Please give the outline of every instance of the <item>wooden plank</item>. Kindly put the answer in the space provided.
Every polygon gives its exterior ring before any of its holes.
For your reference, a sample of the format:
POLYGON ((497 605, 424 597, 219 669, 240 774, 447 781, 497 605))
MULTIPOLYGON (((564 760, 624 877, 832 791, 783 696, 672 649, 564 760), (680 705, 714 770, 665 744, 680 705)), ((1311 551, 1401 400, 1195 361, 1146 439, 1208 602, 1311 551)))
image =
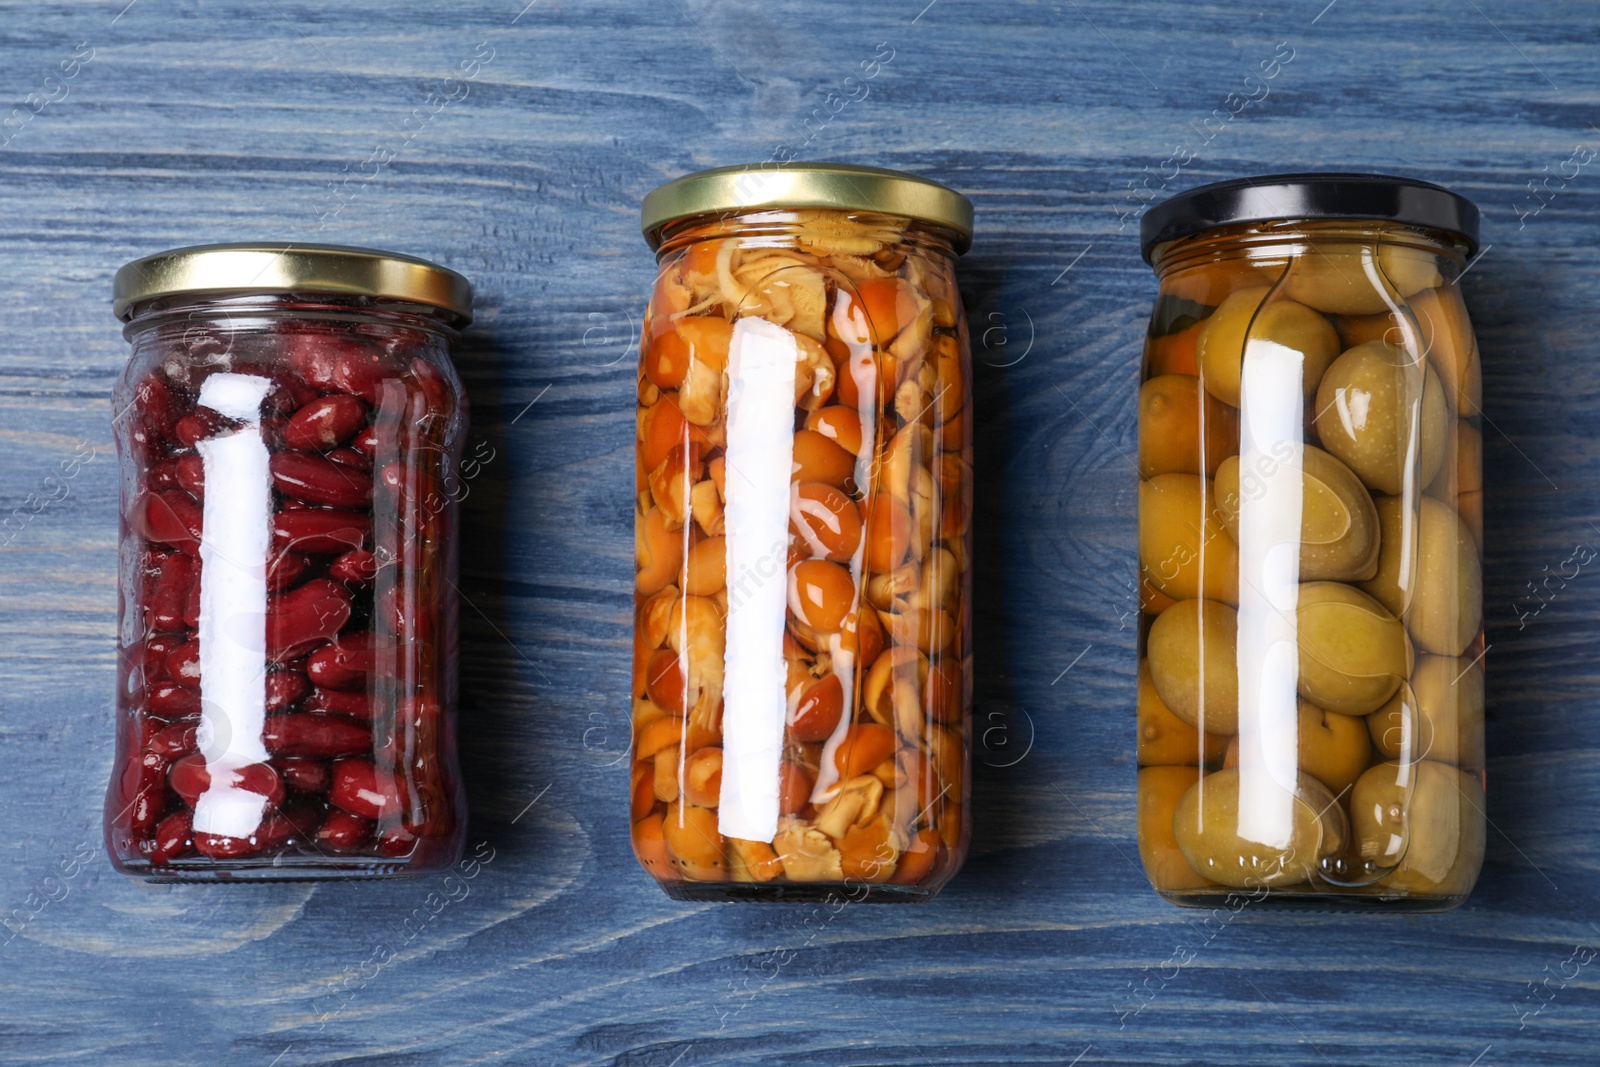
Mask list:
POLYGON ((1593 1064, 1600 1056, 1600 981, 1573 948, 1600 945, 1600 718, 1594 715, 1600 579, 1586 569, 1535 615, 1527 587, 1581 544, 1600 545, 1600 374, 1591 349, 1600 329, 1600 172, 1590 163, 1537 213, 1526 189, 1583 144, 1598 148, 1600 35, 1582 3, 1229 3, 739 2, 377 4, 110 2, 0 5, 0 99, 17 106, 84 43, 94 56, 0 151, 0 514, 11 514, 80 443, 96 455, 0 554, 0 910, 20 932, 0 935, 0 1063, 537 1064, 1593 1064), (1133 837, 1133 418, 1137 355, 1153 283, 1138 254, 1127 186, 1166 160, 1282 41, 1294 50, 1267 97, 1227 123, 1167 187, 1280 169, 1378 169, 1441 180, 1479 200, 1489 250, 1464 281, 1485 356, 1491 834, 1485 874, 1469 904, 1448 915, 1389 919, 1247 913, 1211 924, 1157 901, 1138 872, 1133 837), (812 157, 906 167, 952 182, 977 202, 979 237, 961 271, 977 352, 979 555, 975 849, 966 869, 934 904, 916 908, 719 907, 668 902, 633 863, 623 813, 629 625, 632 344, 653 264, 637 233, 638 199, 655 184, 695 167, 768 158, 781 143, 812 157), (436 915, 424 901, 445 882, 149 888, 112 874, 96 850, 109 750, 117 555, 108 397, 127 350, 108 311, 111 272, 132 256, 181 244, 266 237, 402 248, 459 267, 479 286, 480 317, 458 354, 481 439, 497 452, 465 504, 463 740, 474 830, 494 858, 436 915), (893 51, 866 96, 807 131, 806 119, 884 41, 893 51), (483 41, 494 52, 465 97, 419 123, 405 121, 483 41), (381 146, 396 156, 379 174, 329 192, 381 146))

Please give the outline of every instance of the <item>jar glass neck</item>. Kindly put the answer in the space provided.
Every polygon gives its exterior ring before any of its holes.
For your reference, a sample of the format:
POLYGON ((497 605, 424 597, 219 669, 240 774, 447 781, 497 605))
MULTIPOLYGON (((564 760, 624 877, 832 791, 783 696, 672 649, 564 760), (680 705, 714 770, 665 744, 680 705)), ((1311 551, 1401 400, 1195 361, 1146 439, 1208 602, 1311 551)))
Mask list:
POLYGON ((1285 260, 1315 251, 1318 246, 1333 242, 1373 246, 1403 246, 1449 259, 1456 268, 1451 277, 1465 265, 1467 247, 1458 237, 1378 220, 1279 220, 1222 227, 1174 241, 1156 249, 1151 262, 1158 277, 1207 263, 1234 259, 1285 260))
POLYGON ((426 331, 452 341, 459 336, 458 317, 446 310, 428 305, 358 295, 327 293, 254 293, 206 296, 191 294, 155 299, 135 305, 123 334, 130 342, 151 330, 183 323, 201 322, 216 328, 245 330, 270 329, 273 322, 290 319, 373 324, 426 331))
POLYGON ((807 244, 821 254, 871 254, 875 246, 892 245, 900 251, 956 258, 954 232, 916 219, 859 211, 819 209, 794 210, 769 210, 739 214, 693 216, 672 223, 662 229, 657 256, 658 262, 698 241, 734 237, 780 247, 807 244))

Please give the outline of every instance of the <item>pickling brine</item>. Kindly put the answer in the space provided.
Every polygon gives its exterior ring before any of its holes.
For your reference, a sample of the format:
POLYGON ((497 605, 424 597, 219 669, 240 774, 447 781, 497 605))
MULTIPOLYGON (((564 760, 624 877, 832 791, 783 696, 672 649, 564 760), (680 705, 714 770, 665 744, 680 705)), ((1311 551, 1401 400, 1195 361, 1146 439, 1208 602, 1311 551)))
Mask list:
POLYGON ((1438 186, 1365 175, 1290 175, 1208 186, 1158 206, 1145 219, 1145 248, 1161 282, 1146 345, 1139 408, 1139 554, 1142 613, 1138 696, 1139 842, 1146 873, 1159 893, 1174 903, 1203 906, 1245 887, 1267 902, 1437 910, 1463 901, 1477 877, 1485 845, 1480 363, 1457 280, 1476 241, 1477 210, 1438 186))
POLYGON ((953 192, 909 176, 860 168, 798 166, 771 171, 706 172, 658 190, 646 204, 646 229, 661 263, 644 325, 638 381, 635 619, 631 812, 633 845, 642 864, 675 897, 698 899, 796 899, 848 892, 853 899, 926 899, 956 871, 967 849, 970 634, 971 430, 967 334, 954 276, 954 257, 970 236, 970 206, 953 192), (933 210, 893 214, 895 198, 933 210))

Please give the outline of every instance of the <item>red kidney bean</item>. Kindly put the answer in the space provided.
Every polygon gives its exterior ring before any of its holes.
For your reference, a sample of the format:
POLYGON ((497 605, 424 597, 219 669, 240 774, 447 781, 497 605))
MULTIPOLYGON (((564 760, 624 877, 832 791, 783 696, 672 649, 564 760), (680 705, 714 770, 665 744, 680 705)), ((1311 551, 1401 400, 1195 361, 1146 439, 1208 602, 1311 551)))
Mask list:
POLYGON ((264 410, 274 415, 283 416, 286 424, 289 416, 317 399, 319 395, 318 389, 291 374, 277 374, 272 376, 272 384, 263 403, 264 410))
POLYGON ((175 476, 178 486, 197 502, 203 502, 204 494, 204 465, 200 455, 185 455, 174 460, 175 476))
POLYGON ((306 332, 286 334, 281 338, 288 348, 288 364, 291 371, 309 384, 322 391, 335 392, 346 392, 340 382, 335 379, 337 350, 340 341, 331 334, 306 332))
POLYGON ((288 416, 284 415, 265 417, 261 422, 260 436, 270 452, 277 452, 284 448, 282 436, 288 421, 288 416))
POLYGON ((248 837, 241 838, 197 832, 194 836, 194 849, 207 857, 218 859, 240 858, 279 848, 290 842, 296 831, 295 822, 283 812, 272 810, 266 813, 256 831, 248 837))
POLYGON ((411 803, 404 812, 403 823, 422 836, 447 835, 453 822, 453 798, 447 788, 439 757, 445 745, 441 712, 437 700, 427 697, 414 697, 403 700, 397 716, 397 740, 410 745, 411 750, 419 754, 410 764, 411 803))
POLYGON ((199 643, 197 638, 191 638, 171 650, 166 659, 167 677, 177 684, 190 689, 197 689, 200 685, 200 668, 199 643))
POLYGON ((191 583, 184 603, 183 618, 186 627, 191 630, 196 629, 199 624, 201 590, 200 567, 197 563, 195 570, 195 578, 191 583))
POLYGON ((145 642, 145 665, 144 682, 147 688, 159 682, 168 680, 166 661, 172 650, 184 641, 184 634, 170 634, 153 636, 145 642))
POLYGON ((322 456, 300 452, 287 451, 274 454, 269 462, 275 488, 286 496, 309 503, 340 508, 359 508, 370 502, 372 488, 370 477, 360 470, 335 463, 322 456))
POLYGON ((352 448, 371 459, 377 451, 377 431, 375 426, 368 426, 357 434, 350 442, 352 448))
POLYGON ((195 751, 198 719, 189 719, 175 722, 163 727, 154 734, 145 746, 146 753, 159 756, 168 761, 184 756, 195 751))
POLYGON ((342 384, 342 391, 354 394, 361 397, 371 404, 376 404, 381 400, 384 382, 395 377, 401 372, 387 351, 365 345, 360 347, 350 346, 338 354, 335 364, 335 376, 342 384))
POLYGON ((358 758, 336 760, 333 764, 329 799, 332 804, 352 814, 368 819, 377 819, 398 814, 400 807, 398 784, 390 773, 381 774, 370 760, 358 758))
POLYGON ((153 783, 160 783, 164 777, 166 769, 166 761, 161 757, 147 751, 150 742, 165 724, 158 720, 142 715, 136 715, 132 720, 136 732, 137 747, 131 749, 128 762, 123 766, 121 778, 122 794, 124 798, 131 798, 143 788, 153 783))
POLYGON ((452 407, 448 394, 448 386, 439 370, 429 362, 421 358, 413 358, 411 365, 412 375, 426 403, 429 413, 441 414, 449 412, 452 407))
POLYGON ((123 766, 120 783, 120 796, 126 804, 117 818, 126 818, 130 833, 136 837, 148 837, 170 804, 165 784, 167 761, 158 755, 144 750, 159 728, 159 723, 145 719, 137 724, 140 745, 123 766))
MULTIPOLYGON (((190 808, 194 807, 200 796, 210 788, 212 780, 204 755, 197 752, 183 757, 171 764, 168 774, 168 784, 190 808)), ((263 796, 274 806, 282 803, 285 796, 284 784, 277 771, 267 763, 253 763, 233 771, 233 784, 236 788, 263 796)))
POLYGON ((270 713, 280 711, 293 705, 302 699, 312 689, 305 675, 296 670, 271 671, 266 677, 266 711, 270 713))
POLYGON ((326 763, 319 759, 303 757, 275 757, 269 762, 279 773, 289 788, 308 794, 321 794, 326 792, 330 782, 330 772, 326 763))
POLYGON ((201 710, 201 697, 197 690, 168 681, 155 684, 149 689, 147 695, 147 703, 152 713, 163 718, 180 718, 198 715, 201 710))
POLYGON ((339 809, 331 809, 315 834, 316 844, 326 850, 336 852, 354 851, 366 843, 372 832, 373 824, 368 820, 339 809))
POLYGON ((360 398, 346 394, 316 398, 297 410, 285 427, 283 434, 284 443, 289 448, 304 451, 324 451, 344 444, 364 426, 368 416, 368 407, 360 398))
POLYGON ((328 712, 350 716, 370 722, 374 716, 373 698, 364 690, 354 690, 344 691, 332 689, 316 689, 304 705, 307 710, 328 712))
POLYGON ((135 795, 128 808, 129 825, 130 833, 136 837, 147 837, 153 832, 170 805, 166 789, 162 784, 158 783, 140 789, 135 795))
POLYGON ((312 555, 339 554, 364 547, 372 527, 372 516, 368 513, 340 510, 283 510, 273 517, 273 543, 275 549, 287 549, 312 555))
POLYGON ((375 578, 377 571, 377 562, 375 554, 365 550, 355 550, 338 557, 329 567, 328 573, 331 578, 353 584, 362 584, 370 582, 375 578))
POLYGON ((339 632, 352 615, 351 593, 339 583, 324 578, 310 580, 295 589, 268 597, 266 619, 267 657, 277 662, 293 659, 309 651, 339 632))
POLYGON ((379 649, 370 630, 341 635, 328 644, 311 653, 306 661, 306 673, 310 680, 321 688, 350 689, 365 688, 368 676, 375 670, 379 649))
POLYGON ((372 464, 371 458, 352 448, 345 447, 336 449, 327 453, 326 457, 331 461, 339 465, 351 467, 364 471, 370 471, 372 464))
POLYGON ((200 507, 184 492, 177 490, 143 493, 133 504, 131 518, 134 529, 148 540, 172 545, 181 551, 192 555, 198 553, 202 529, 202 513, 200 507))
POLYGON ((200 407, 178 420, 174 426, 174 436, 185 446, 192 447, 202 440, 206 439, 235 424, 217 412, 209 408, 200 407))
POLYGON ((285 551, 281 551, 273 554, 267 568, 266 581, 269 592, 278 592, 294 584, 310 567, 310 560, 305 556, 285 551))
POLYGON ((173 393, 167 382, 159 376, 152 374, 144 378, 135 388, 132 404, 133 408, 131 432, 138 443, 162 445, 172 438, 176 417, 176 405, 173 393))
MULTIPOLYGON (((262 848, 254 835, 247 839, 243 839, 200 832, 193 834, 194 849, 202 855, 212 859, 230 859, 246 857, 261 852, 262 848)), ((278 818, 286 840, 289 830, 287 821, 278 818)))
POLYGON ((309 333, 290 337, 289 366, 309 383, 324 391, 350 393, 375 404, 380 399, 382 382, 397 375, 398 369, 384 351, 375 344, 358 338, 309 333))
POLYGON ((167 680, 166 669, 166 657, 172 649, 182 642, 182 638, 177 636, 155 636, 123 648, 119 650, 119 659, 132 687, 145 688, 156 682, 167 680))
POLYGON ((345 716, 323 713, 300 712, 271 715, 267 717, 263 731, 263 742, 268 752, 275 756, 298 756, 318 758, 328 758, 372 751, 373 739, 368 724, 345 716))
POLYGON ((197 584, 193 580, 195 565, 194 557, 181 553, 164 554, 155 565, 153 576, 146 580, 145 623, 148 630, 157 633, 170 633, 185 629, 184 612, 192 587, 197 584))
POLYGON ((409 855, 417 845, 417 835, 402 825, 398 824, 390 824, 379 833, 378 850, 382 855, 393 857, 409 855))
POLYGON ((178 478, 178 458, 173 458, 160 461, 152 465, 147 476, 147 487, 152 490, 159 491, 172 490, 182 488, 178 478))
POLYGON ((157 866, 164 865, 188 852, 193 846, 192 813, 186 809, 181 809, 162 819, 155 829, 153 846, 150 853, 150 861, 157 866))

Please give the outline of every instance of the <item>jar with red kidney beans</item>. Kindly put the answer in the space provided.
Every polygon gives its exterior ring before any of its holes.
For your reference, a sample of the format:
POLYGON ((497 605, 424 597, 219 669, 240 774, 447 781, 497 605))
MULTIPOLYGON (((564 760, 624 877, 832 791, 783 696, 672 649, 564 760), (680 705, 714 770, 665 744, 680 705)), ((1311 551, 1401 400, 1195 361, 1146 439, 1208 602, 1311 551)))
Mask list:
POLYGON ((215 881, 426 873, 451 866, 464 841, 465 803, 456 757, 456 474, 468 409, 448 349, 470 317, 471 286, 458 273, 404 255, 329 246, 217 245, 171 251, 130 263, 116 275, 114 306, 133 353, 113 395, 121 484, 117 749, 106 801, 107 850, 119 871, 157 881, 215 881))

